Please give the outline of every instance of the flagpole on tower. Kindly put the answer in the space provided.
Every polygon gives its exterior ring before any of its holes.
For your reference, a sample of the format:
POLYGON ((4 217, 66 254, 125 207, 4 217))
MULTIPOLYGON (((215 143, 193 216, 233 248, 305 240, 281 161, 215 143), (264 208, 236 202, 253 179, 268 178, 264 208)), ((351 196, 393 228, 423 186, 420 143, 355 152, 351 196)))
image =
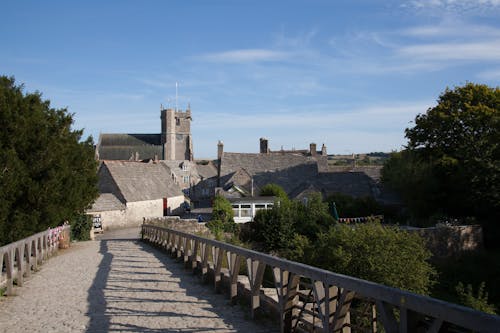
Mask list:
POLYGON ((176 82, 176 93, 175 108, 176 113, 178 109, 178 82, 176 82))

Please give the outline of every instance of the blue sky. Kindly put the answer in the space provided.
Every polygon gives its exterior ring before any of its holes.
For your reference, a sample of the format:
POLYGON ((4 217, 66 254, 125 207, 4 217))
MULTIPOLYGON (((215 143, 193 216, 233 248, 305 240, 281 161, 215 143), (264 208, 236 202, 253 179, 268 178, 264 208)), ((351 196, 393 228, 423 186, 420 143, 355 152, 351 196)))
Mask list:
POLYGON ((195 158, 215 157, 217 140, 223 140, 227 152, 257 152, 259 137, 268 137, 272 150, 306 148, 312 142, 327 145, 329 153, 340 154, 398 150, 405 144, 404 132, 416 116, 434 105, 440 93, 446 88, 472 82, 498 86, 500 82, 500 0, 328 1, 324 0, 294 1, 222 1, 8 1, 2 1, 0 27, 0 74, 12 76, 29 91, 39 90, 56 107, 67 107, 75 116, 75 128, 82 128, 97 141, 99 133, 160 133, 160 104, 175 106, 175 83, 179 85, 178 106, 183 109, 190 103, 193 114, 192 128, 195 158))

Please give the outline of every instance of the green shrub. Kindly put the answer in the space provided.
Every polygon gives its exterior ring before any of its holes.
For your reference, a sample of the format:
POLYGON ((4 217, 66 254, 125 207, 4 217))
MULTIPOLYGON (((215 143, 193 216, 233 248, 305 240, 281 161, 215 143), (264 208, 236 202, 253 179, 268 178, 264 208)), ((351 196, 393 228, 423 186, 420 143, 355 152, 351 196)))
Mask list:
POLYGON ((330 228, 329 232, 320 234, 315 246, 312 264, 334 272, 352 276, 406 290, 421 294, 428 294, 430 288, 434 282, 435 270, 428 262, 431 254, 426 248, 424 241, 419 235, 406 232, 394 227, 383 226, 379 223, 373 223, 358 224, 353 226, 340 224, 330 228))
POLYGON ((77 240, 84 241, 90 239, 90 233, 92 226, 92 216, 81 214, 71 221, 71 235, 72 239, 77 240))
POLYGON ((472 284, 468 284, 465 288, 462 282, 459 282, 456 288, 459 303, 465 306, 487 313, 491 314, 495 314, 495 307, 488 303, 488 294, 485 290, 485 283, 483 282, 480 283, 477 293, 477 297, 473 292, 472 284))

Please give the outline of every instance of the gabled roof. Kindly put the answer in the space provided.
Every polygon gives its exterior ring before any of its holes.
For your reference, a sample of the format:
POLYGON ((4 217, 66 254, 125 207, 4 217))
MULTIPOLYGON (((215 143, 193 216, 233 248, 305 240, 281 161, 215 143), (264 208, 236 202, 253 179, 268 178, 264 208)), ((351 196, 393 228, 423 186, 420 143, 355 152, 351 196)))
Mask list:
POLYGON ((113 211, 117 210, 121 210, 125 209, 125 205, 122 203, 120 201, 114 194, 110 193, 102 193, 97 199, 92 206, 88 211, 89 212, 113 211))
MULTIPOLYGON (((115 195, 127 202, 132 202, 150 200, 172 197, 183 196, 182 192, 178 185, 173 182, 169 168, 164 163, 145 163, 129 161, 104 161, 101 167, 108 171, 119 193, 115 195)), ((105 179, 101 179, 101 174, 106 173, 100 169, 100 186, 101 192, 105 192, 108 187, 113 191, 113 188, 108 186, 105 179)))
POLYGON ((161 134, 100 134, 99 141, 97 147, 97 153, 100 160, 129 160, 137 154, 139 159, 154 159, 155 157, 162 158, 163 150, 161 143, 161 134))

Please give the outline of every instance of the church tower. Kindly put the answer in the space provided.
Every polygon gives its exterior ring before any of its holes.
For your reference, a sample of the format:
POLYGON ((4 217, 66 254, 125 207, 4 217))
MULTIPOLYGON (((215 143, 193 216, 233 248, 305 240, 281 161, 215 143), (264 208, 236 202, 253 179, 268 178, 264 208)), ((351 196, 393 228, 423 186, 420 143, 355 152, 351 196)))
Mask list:
POLYGON ((163 160, 187 160, 192 161, 193 157, 192 138, 190 130, 191 121, 192 121, 190 108, 188 108, 185 112, 172 109, 161 109, 161 143, 163 147, 163 160))

